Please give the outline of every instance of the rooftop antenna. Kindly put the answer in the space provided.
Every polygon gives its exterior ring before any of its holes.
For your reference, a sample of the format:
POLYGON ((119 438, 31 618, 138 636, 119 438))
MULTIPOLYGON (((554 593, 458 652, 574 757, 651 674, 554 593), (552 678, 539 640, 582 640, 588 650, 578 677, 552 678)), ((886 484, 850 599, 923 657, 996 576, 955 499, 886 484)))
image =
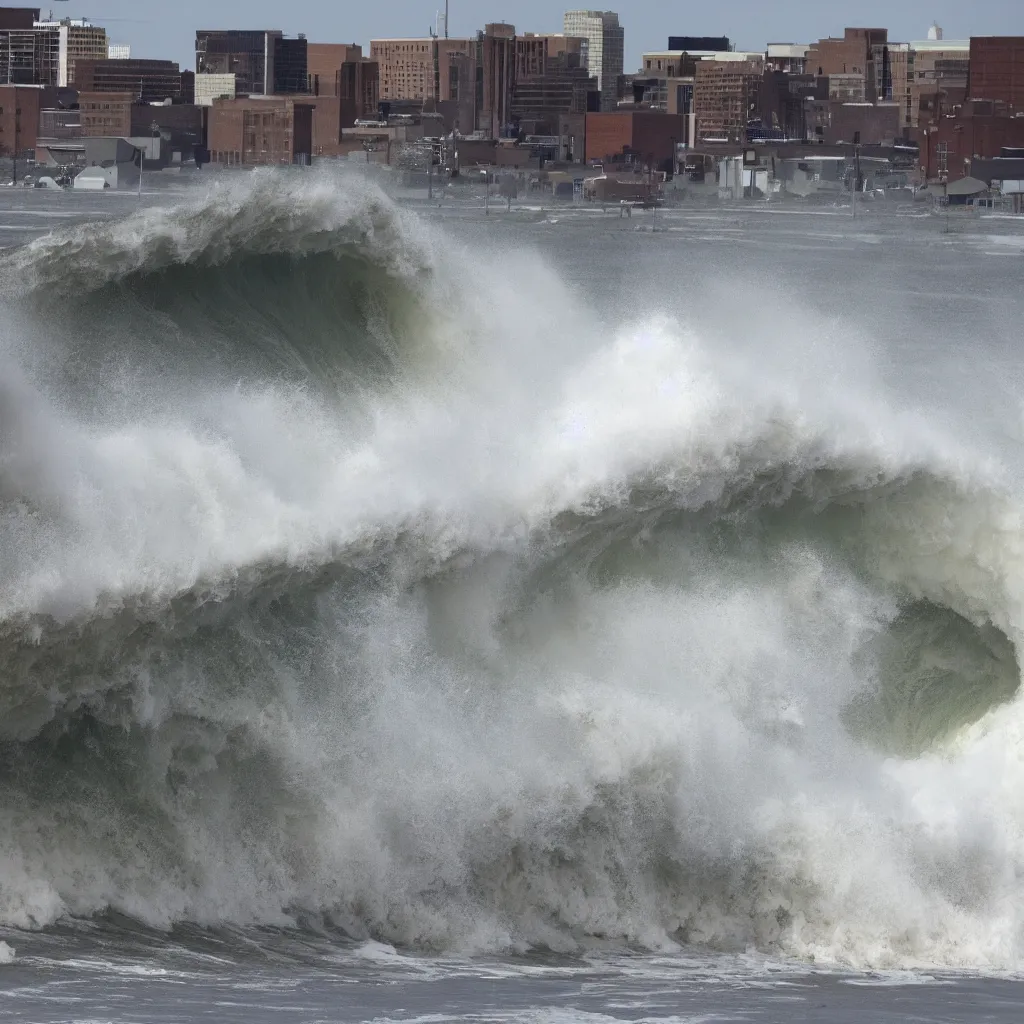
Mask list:
POLYGON ((449 38, 449 0, 445 0, 445 39, 449 38))

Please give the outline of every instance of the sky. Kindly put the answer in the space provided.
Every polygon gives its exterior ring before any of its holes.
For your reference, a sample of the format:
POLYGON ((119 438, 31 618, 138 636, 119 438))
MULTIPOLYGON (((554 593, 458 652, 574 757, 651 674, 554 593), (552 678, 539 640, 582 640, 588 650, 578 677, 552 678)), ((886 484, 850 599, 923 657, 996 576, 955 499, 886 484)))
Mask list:
MULTIPOLYGON (((625 29, 627 74, 638 69, 642 52, 666 48, 668 35, 728 35, 738 49, 762 50, 768 42, 809 42, 828 35, 841 35, 846 24, 889 28, 891 40, 903 41, 924 39, 933 20, 943 26, 946 39, 965 39, 972 35, 1024 35, 1024 0, 988 0, 972 3, 955 0, 860 0, 855 4, 841 5, 813 0, 734 0, 723 4, 669 5, 663 0, 605 0, 605 4, 579 4, 583 6, 615 6, 625 29)), ((444 0, 381 0, 364 4, 356 0, 1 0, 9 6, 37 4, 57 17, 85 17, 106 28, 112 42, 132 44, 133 57, 175 59, 184 67, 193 67, 195 29, 240 28, 281 29, 287 34, 305 33, 312 42, 358 42, 367 50, 370 38, 425 35, 434 22, 437 7, 444 0)), ((466 36, 491 21, 509 21, 520 31, 560 31, 562 7, 547 0, 451 0, 451 36, 466 36)))

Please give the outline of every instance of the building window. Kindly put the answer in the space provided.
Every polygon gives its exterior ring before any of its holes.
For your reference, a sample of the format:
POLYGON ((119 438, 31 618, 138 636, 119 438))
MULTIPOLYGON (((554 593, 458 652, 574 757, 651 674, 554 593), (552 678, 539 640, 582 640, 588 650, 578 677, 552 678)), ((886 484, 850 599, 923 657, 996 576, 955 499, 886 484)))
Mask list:
POLYGON ((948 172, 948 164, 949 148, 947 142, 940 142, 937 146, 937 154, 938 170, 940 174, 944 174, 948 172))

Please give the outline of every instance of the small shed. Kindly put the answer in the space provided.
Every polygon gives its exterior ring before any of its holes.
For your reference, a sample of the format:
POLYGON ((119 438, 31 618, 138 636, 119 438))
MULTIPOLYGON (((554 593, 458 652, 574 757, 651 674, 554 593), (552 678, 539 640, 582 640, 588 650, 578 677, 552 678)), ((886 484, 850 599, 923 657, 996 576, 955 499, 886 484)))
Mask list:
POLYGON ((989 193, 989 186, 984 182, 972 177, 967 177, 958 181, 950 183, 946 186, 946 196, 948 204, 952 206, 972 206, 989 193))

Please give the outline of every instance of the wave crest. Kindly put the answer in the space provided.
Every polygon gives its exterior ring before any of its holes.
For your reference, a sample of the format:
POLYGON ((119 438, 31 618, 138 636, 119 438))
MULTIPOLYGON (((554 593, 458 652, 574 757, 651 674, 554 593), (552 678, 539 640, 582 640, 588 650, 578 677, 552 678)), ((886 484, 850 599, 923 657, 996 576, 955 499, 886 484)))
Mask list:
POLYGON ((295 925, 316 921, 402 945, 468 949, 573 948, 592 940, 759 949, 863 965, 1017 966, 1021 959, 1020 724, 1016 646, 1021 631, 1019 501, 1000 473, 871 393, 731 357, 671 319, 626 325, 611 335, 562 291, 543 304, 545 267, 533 266, 536 308, 513 321, 518 295, 506 271, 467 273, 464 257, 367 186, 325 176, 265 174, 173 209, 57 236, 6 256, 12 330, 0 423, 0 925, 41 928, 64 916, 116 912, 162 928, 177 922, 295 925), (40 298, 59 280, 87 333, 83 352, 40 298), (143 312, 152 337, 132 329, 143 312))

